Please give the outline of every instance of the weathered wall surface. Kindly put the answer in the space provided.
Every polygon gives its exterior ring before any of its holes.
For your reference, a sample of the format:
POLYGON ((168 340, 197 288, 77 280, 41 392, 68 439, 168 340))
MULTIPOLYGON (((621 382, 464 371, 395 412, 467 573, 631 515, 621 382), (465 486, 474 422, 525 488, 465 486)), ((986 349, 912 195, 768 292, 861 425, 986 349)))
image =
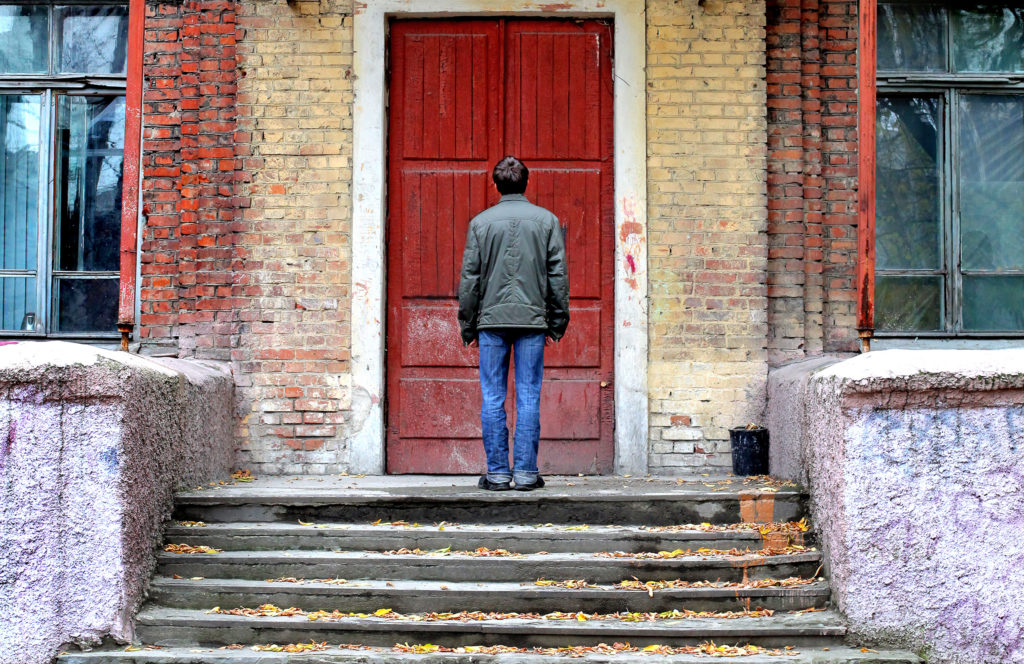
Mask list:
POLYGON ((0 346, 0 616, 0 664, 36 664, 50 661, 62 643, 91 643, 107 635, 123 640, 133 637, 131 618, 150 579, 162 523, 169 516, 173 489, 226 476, 234 459, 231 416, 234 384, 226 367, 177 359, 155 360, 63 342, 26 342, 0 346))
MULTIPOLYGON (((351 412, 351 290, 352 4, 349 0, 198 0, 183 4, 149 0, 145 106, 143 262, 141 332, 144 352, 232 360, 238 388, 238 439, 249 466, 262 473, 347 471, 351 412)), ((768 361, 768 207, 767 188, 766 8, 763 0, 650 0, 646 3, 650 348, 649 371, 651 471, 671 472, 729 466, 727 428, 762 417, 768 361)), ((831 31, 831 21, 848 22, 851 3, 836 1, 819 23, 831 31)), ((847 44, 836 31, 830 42, 848 67, 847 44)), ((827 85, 829 100, 846 94, 827 85)), ((845 127, 821 140, 843 139, 845 127)), ((838 184, 836 206, 848 200, 838 184)))
MULTIPOLYGON (((1015 609, 1024 599, 1019 579, 1024 571, 1024 398, 1024 350, 981 351, 890 351, 872 352, 819 370, 810 365, 803 399, 806 415, 800 441, 785 440, 784 445, 803 448, 816 528, 822 535, 835 597, 857 638, 874 643, 889 643, 926 652, 931 663, 1024 662, 1024 618, 1015 609)), ((782 393, 780 404, 794 399, 782 393)), ((770 409, 776 407, 773 390, 770 409)))
POLYGON ((774 477, 806 483, 806 453, 804 449, 808 412, 806 394, 808 382, 813 373, 842 360, 833 356, 820 356, 789 364, 771 371, 768 380, 768 402, 765 419, 765 424, 769 430, 770 440, 769 448, 770 474, 774 477))
POLYGON ((727 429, 760 418, 764 403, 767 372, 766 273, 767 248, 765 171, 766 165, 765 6, 761 1, 709 0, 647 1, 649 295, 650 299, 650 378, 651 471, 677 472, 703 468, 725 469, 730 463, 727 429))
POLYGON ((769 241, 768 281, 769 361, 774 365, 806 356, 857 350, 855 298, 857 153, 857 2, 850 0, 768 0, 767 69, 768 117, 768 223, 769 241))
POLYGON ((246 256, 243 268, 248 280, 249 309, 238 352, 234 356, 241 400, 240 443, 249 463, 261 473, 336 472, 348 469, 346 415, 351 406, 350 337, 351 240, 352 68, 352 5, 351 0, 287 1, 283 0, 245 0, 238 3, 239 41, 239 138, 245 146, 247 182, 240 189, 249 206, 242 215, 243 234, 239 239, 246 256))
POLYGON ((238 387, 236 435, 251 468, 262 473, 333 472, 346 469, 346 412, 350 407, 350 242, 352 6, 350 0, 194 0, 186 3, 147 0, 143 161, 144 169, 140 335, 143 353, 231 360, 238 387))

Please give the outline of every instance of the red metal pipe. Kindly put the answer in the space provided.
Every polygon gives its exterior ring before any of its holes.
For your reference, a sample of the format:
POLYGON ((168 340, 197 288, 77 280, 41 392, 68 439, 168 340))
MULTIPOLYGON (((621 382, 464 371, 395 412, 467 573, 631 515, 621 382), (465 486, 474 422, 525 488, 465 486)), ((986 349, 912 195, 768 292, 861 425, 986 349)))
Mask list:
POLYGON ((857 326, 863 351, 870 350, 870 341, 874 331, 874 313, 875 295, 874 284, 875 262, 875 203, 876 181, 876 35, 877 5, 876 0, 861 0, 859 4, 858 95, 858 182, 858 197, 857 326))
POLYGON ((141 140, 143 73, 143 51, 145 16, 145 0, 129 0, 129 25, 126 82, 126 106, 120 251, 120 271, 118 317, 117 327, 122 336, 122 348, 126 351, 135 323, 136 268, 139 214, 139 196, 141 176, 141 140))

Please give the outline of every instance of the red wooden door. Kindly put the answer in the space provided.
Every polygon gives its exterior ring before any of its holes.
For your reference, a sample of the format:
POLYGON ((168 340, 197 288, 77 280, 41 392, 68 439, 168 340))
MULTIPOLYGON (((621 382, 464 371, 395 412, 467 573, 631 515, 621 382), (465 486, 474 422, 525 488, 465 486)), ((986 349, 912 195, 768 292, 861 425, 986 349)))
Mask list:
POLYGON ((387 465, 390 473, 476 473, 485 470, 479 412, 478 352, 461 345, 456 317, 458 277, 469 219, 499 198, 490 181, 490 169, 504 154, 518 155, 531 170, 527 198, 552 210, 566 227, 571 297, 571 322, 564 340, 547 348, 542 393, 540 467, 542 473, 609 473, 613 464, 613 236, 611 27, 602 21, 500 19, 496 20, 412 20, 391 23, 391 83, 389 139, 387 384, 387 465))

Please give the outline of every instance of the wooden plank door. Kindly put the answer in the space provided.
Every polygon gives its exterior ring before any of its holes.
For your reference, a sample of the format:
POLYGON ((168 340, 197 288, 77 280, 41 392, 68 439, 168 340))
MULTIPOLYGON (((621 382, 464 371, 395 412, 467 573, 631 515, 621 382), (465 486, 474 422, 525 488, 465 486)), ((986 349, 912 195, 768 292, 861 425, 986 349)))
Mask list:
POLYGON ((542 473, 608 473, 613 464, 613 238, 611 28, 605 21, 503 20, 416 20, 392 22, 390 39, 391 73, 389 167, 387 374, 387 465, 390 473, 478 473, 485 469, 479 418, 478 351, 461 346, 456 315, 458 278, 468 221, 499 198, 490 181, 491 166, 506 153, 520 156, 531 170, 527 198, 552 210, 567 228, 572 320, 563 342, 547 348, 542 396, 540 468, 542 473))

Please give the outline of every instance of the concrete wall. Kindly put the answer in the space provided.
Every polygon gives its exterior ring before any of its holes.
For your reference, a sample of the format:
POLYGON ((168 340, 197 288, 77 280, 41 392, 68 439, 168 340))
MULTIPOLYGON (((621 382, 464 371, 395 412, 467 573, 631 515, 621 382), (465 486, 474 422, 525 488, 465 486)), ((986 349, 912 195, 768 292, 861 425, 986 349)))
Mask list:
POLYGON ((1020 580, 1024 572, 1024 376, 1024 350, 974 351, 923 351, 891 350, 874 352, 826 366, 814 362, 775 371, 769 383, 769 423, 797 422, 772 431, 772 443, 782 454, 803 456, 804 474, 773 453, 773 470, 782 469, 785 475, 803 475, 811 490, 813 523, 823 539, 836 601, 849 618, 852 634, 868 643, 888 643, 921 651, 934 663, 1024 662, 1024 616, 1016 609, 1024 599, 1020 580))
POLYGON ((133 636, 132 618, 151 576, 162 523, 170 514, 173 489, 225 478, 235 460, 232 433, 233 383, 226 367, 186 360, 155 360, 63 342, 25 342, 0 345, 0 616, 0 664, 31 664, 49 662, 62 643, 93 643, 107 635, 123 641, 133 636))

